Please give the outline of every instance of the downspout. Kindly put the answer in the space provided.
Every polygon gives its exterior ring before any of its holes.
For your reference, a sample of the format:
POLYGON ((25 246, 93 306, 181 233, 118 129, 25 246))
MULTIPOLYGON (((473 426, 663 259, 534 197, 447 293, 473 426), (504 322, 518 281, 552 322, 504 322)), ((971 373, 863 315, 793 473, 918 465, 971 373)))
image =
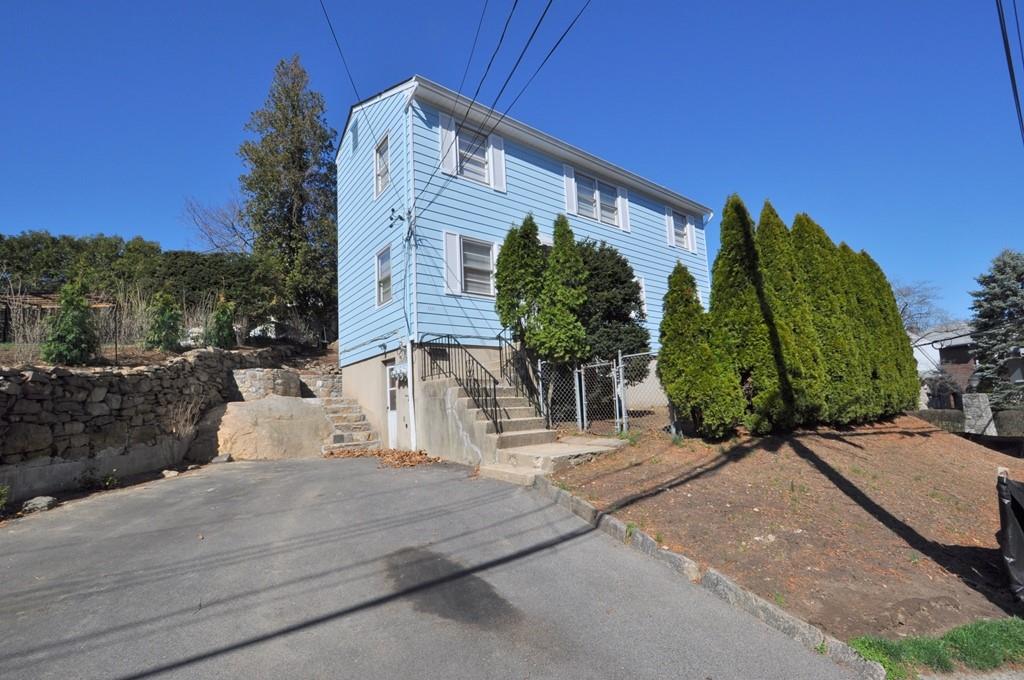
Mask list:
POLYGON ((407 127, 406 131, 407 163, 406 181, 408 197, 407 202, 408 207, 406 218, 407 240, 406 244, 407 254, 411 248, 411 272, 407 269, 406 282, 411 274, 412 280, 412 323, 411 336, 406 339, 407 362, 409 375, 409 407, 410 441, 412 450, 418 450, 417 439, 416 412, 415 393, 416 395, 415 341, 418 337, 418 319, 417 308, 418 304, 416 268, 415 203, 415 183, 413 155, 413 128, 412 107, 413 99, 410 93, 406 106, 407 127))

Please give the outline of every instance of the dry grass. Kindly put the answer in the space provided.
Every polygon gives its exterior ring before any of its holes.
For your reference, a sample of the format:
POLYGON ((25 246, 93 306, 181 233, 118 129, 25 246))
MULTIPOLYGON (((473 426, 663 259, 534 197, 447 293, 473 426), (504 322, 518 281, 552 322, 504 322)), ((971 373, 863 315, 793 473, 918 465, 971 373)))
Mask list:
POLYGON ((395 468, 409 468, 424 465, 438 463, 440 458, 430 456, 422 451, 413 451, 394 449, 340 449, 325 454, 324 458, 337 458, 341 459, 350 458, 375 457, 379 459, 381 466, 395 468))
POLYGON ((164 428, 179 439, 186 439, 194 434, 202 412, 202 407, 205 400, 202 394, 194 393, 172 404, 165 418, 164 428))

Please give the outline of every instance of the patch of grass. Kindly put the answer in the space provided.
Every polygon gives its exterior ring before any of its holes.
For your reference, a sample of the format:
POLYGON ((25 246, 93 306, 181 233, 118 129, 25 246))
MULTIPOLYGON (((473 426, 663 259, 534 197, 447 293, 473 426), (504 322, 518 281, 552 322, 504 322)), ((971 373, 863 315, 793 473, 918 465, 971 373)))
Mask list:
POLYGON ((662 533, 658 532, 655 536, 655 540, 659 545, 663 545, 664 543, 664 538, 662 533))
POLYGON ((819 644, 814 647, 815 651, 821 655, 825 655, 827 651, 827 646, 825 640, 822 640, 819 644))
POLYGON ((650 463, 655 465, 661 463, 661 457, 659 456, 653 456, 647 461, 650 463))
POLYGON ((627 541, 630 540, 638 527, 638 525, 634 522, 628 522, 626 526, 625 538, 627 541))
POLYGON ((570 489, 569 485, 566 483, 562 481, 559 481, 555 482, 556 487, 560 489, 565 491, 569 491, 570 489))
POLYGON ((955 628, 940 637, 913 637, 894 641, 872 636, 858 637, 849 642, 864 658, 880 663, 886 671, 886 680, 904 680, 917 677, 916 669, 925 668, 941 672, 954 671, 956 661, 974 670, 992 670, 1006 664, 1024 662, 1024 620, 1014 617, 1005 619, 979 621, 955 628))
POLYGON ((7 502, 9 497, 9 493, 10 489, 8 485, 0 485, 0 513, 2 513, 3 509, 7 502))
POLYGON ((617 436, 620 439, 628 442, 630 446, 636 445, 639 439, 638 435, 632 432, 628 431, 620 431, 617 436))
POLYGON ((777 591, 773 592, 773 600, 778 607, 784 607, 786 602, 783 594, 777 591))
POLYGON ((686 440, 683 436, 679 434, 675 434, 672 438, 672 444, 676 446, 683 446, 686 440))

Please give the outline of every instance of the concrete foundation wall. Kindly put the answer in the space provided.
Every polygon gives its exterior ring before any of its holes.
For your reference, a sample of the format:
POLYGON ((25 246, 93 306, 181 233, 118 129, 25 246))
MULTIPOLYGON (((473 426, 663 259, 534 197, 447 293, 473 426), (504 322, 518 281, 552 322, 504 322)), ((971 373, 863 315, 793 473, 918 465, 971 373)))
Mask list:
POLYGON ((464 409, 458 408, 459 388, 446 380, 419 381, 416 386, 417 424, 417 440, 418 448, 443 459, 468 465, 476 465, 495 461, 495 442, 490 438, 485 437, 478 439, 475 435, 475 420, 470 418, 464 409))
POLYGON ((344 366, 345 378, 342 387, 343 396, 357 400, 371 426, 379 435, 383 446, 391 448, 409 448, 411 444, 410 425, 407 390, 399 389, 398 400, 398 435, 395 442, 390 442, 387 421, 386 362, 393 361, 400 363, 401 359, 396 352, 392 352, 344 366))

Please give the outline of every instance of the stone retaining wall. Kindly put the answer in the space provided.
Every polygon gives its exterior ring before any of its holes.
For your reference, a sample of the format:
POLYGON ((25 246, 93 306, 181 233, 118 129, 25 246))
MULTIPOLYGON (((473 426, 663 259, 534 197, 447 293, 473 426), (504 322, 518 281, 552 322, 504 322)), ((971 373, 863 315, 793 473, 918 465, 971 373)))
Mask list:
POLYGON ((240 368, 277 367, 290 350, 275 347, 258 350, 232 352, 210 348, 190 351, 163 364, 132 368, 0 368, 0 485, 10 486, 10 503, 42 493, 51 493, 79 486, 84 477, 101 479, 108 475, 123 476, 160 468, 181 461, 198 417, 212 405, 239 397, 231 372, 240 368))
POLYGON ((244 401, 249 401, 259 399, 272 395, 296 397, 302 396, 299 375, 296 371, 287 369, 250 368, 234 370, 232 374, 237 390, 239 398, 244 401))

